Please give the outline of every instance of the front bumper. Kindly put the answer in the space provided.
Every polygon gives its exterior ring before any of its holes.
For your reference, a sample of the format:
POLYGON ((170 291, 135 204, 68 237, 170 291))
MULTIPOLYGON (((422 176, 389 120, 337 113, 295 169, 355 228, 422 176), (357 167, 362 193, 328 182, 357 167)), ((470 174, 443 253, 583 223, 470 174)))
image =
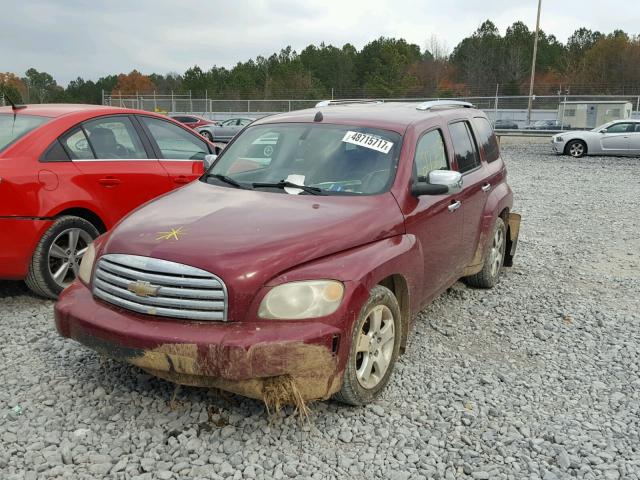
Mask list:
POLYGON ((339 367, 337 347, 343 332, 337 327, 316 321, 293 321, 209 322, 180 321, 136 314, 96 300, 86 286, 77 281, 63 292, 55 306, 55 319, 57 330, 62 336, 71 338, 108 357, 129 362, 156 376, 181 384, 219 388, 253 398, 262 399, 266 379, 284 376, 291 377, 305 400, 326 399, 339 390, 343 374, 339 367))
POLYGON ((0 279, 6 279, 21 280, 25 278, 28 272, 30 262, 34 251, 38 242, 44 233, 52 224, 54 220, 20 217, 13 218, 9 217, 0 217, 0 279))
POLYGON ((564 150, 566 142, 557 142, 552 138, 551 143, 552 141, 552 148, 553 152, 559 155, 564 153, 564 150))

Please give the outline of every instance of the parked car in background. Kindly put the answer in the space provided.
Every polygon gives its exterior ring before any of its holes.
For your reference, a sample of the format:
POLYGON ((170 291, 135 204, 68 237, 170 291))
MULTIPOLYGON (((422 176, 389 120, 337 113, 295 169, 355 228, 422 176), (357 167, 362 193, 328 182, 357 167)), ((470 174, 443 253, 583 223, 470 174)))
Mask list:
POLYGON ((567 130, 571 128, 571 126, 565 123, 564 124, 556 120, 540 120, 542 121, 537 121, 525 127, 526 129, 535 130, 567 130))
POLYGON ((163 115, 128 109, 97 106, 55 104, 0 108, 0 279, 24 279, 33 292, 46 297, 54 298, 75 279, 82 258, 93 239, 113 226, 127 213, 151 199, 190 182, 202 174, 204 156, 215 152, 215 148, 191 130, 163 115))
POLYGON ((217 125, 217 122, 197 116, 193 115, 172 115, 169 117, 193 129, 203 126, 208 125, 217 125))
POLYGON ((106 355, 132 363, 157 376, 182 384, 216 387, 264 400, 268 406, 283 403, 330 398, 358 406, 373 401, 387 384, 399 354, 405 350, 413 318, 427 304, 463 276, 470 285, 488 289, 498 283, 503 265, 512 265, 521 217, 511 212, 513 197, 495 134, 485 114, 464 102, 389 103, 359 104, 326 101, 311 109, 271 116, 254 122, 226 147, 200 181, 144 205, 95 242, 83 257, 78 281, 63 292, 54 309, 58 332, 106 355))
POLYGON ((605 124, 588 131, 570 131, 557 134, 552 137, 552 148, 555 153, 567 155, 578 158, 588 155, 640 155, 640 120, 627 119, 614 121, 605 124))
POLYGON ((196 131, 202 135, 210 141, 221 142, 228 142, 246 126, 252 123, 256 119, 243 117, 241 118, 233 118, 225 120, 216 125, 209 125, 196 128, 196 131))
POLYGON ((503 119, 499 119, 495 121, 494 126, 495 129, 519 129, 518 125, 515 121, 511 120, 503 119))

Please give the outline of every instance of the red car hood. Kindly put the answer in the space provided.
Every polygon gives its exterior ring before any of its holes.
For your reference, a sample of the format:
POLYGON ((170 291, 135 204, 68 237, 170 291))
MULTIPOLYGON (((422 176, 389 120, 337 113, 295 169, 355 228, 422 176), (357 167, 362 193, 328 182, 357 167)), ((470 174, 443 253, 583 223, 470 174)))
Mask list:
POLYGON ((231 302, 234 295, 255 295, 256 291, 277 275, 296 266, 318 258, 388 237, 404 233, 404 219, 392 193, 370 196, 318 196, 242 190, 210 185, 197 181, 181 189, 152 201, 129 215, 114 228, 99 253, 125 253, 160 258, 201 268, 217 275, 227 284, 231 302))

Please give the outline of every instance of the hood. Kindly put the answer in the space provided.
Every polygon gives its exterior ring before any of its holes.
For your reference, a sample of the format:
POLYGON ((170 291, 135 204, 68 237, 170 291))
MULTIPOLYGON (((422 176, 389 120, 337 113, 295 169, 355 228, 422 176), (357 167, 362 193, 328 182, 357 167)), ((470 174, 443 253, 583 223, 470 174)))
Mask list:
POLYGON ((568 135, 571 136, 580 135, 578 136, 583 137, 586 135, 592 135, 596 134, 596 132, 592 132, 588 130, 568 130, 560 132, 559 132, 553 135, 552 138, 563 137, 568 135))
POLYGON ((281 273, 306 262, 388 237, 404 233, 404 219, 392 193, 370 196, 319 196, 243 190, 211 185, 196 180, 188 186, 161 197, 136 210, 117 225, 108 236, 100 253, 124 253, 153 257, 190 265, 206 270, 222 278, 231 294, 255 294, 256 290, 281 273))

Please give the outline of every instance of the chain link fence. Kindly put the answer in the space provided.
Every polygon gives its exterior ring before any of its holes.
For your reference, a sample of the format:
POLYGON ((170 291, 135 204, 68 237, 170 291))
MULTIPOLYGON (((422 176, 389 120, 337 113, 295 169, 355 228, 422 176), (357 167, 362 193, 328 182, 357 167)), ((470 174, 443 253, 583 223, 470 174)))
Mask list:
MULTIPOLYGON (((188 94, 116 95, 103 95, 103 105, 133 108, 170 114, 196 114, 215 120, 221 120, 238 115, 256 117, 314 107, 321 99, 229 99, 195 98, 188 94)), ((566 107, 567 102, 580 102, 585 104, 610 102, 631 104, 631 116, 640 118, 640 96, 632 95, 598 96, 590 95, 532 96, 531 122, 542 120, 556 120, 563 124, 562 112, 569 111, 566 107)), ((485 111, 491 120, 509 120, 514 122, 522 129, 528 122, 528 96, 504 96, 476 97, 458 97, 454 99, 472 102, 476 107, 485 111)), ((420 102, 424 101, 453 99, 455 98, 371 98, 385 102, 420 102)))

